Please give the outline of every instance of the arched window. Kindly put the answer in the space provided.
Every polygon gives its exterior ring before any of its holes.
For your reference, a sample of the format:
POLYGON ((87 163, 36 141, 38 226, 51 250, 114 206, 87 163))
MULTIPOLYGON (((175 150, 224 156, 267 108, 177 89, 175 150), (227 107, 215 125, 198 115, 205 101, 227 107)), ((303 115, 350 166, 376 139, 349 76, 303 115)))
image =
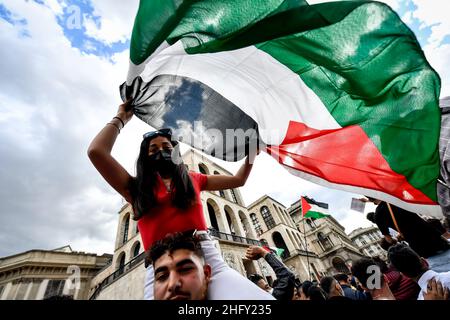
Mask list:
POLYGON ((238 202, 234 189, 229 189, 232 197, 232 199, 234 203, 238 203, 238 202))
POLYGON ((257 234, 257 236, 261 235, 263 233, 262 230, 261 226, 255 213, 251 213, 250 216, 251 220, 257 234))
POLYGON ((276 247, 279 248, 283 249, 285 251, 281 254, 281 258, 284 259, 288 258, 290 255, 290 253, 284 240, 282 235, 277 231, 272 234, 272 239, 276 247))
POLYGON ((198 165, 200 173, 207 175, 208 173, 208 171, 205 165, 204 164, 200 164, 198 165))
POLYGON ((322 232, 319 232, 317 236, 319 241, 322 245, 325 250, 331 249, 333 245, 332 244, 330 238, 328 236, 324 236, 322 232))
POLYGON ((260 210, 261 214, 266 225, 268 229, 273 229, 271 228, 275 227, 275 223, 272 215, 269 210, 267 206, 263 206, 260 210))
POLYGON ((314 229, 316 226, 313 220, 314 219, 306 219, 306 222, 310 228, 310 229, 314 229))
POLYGON ((140 242, 137 242, 134 247, 133 252, 133 256, 132 256, 133 258, 138 256, 139 255, 140 247, 140 242))
POLYGON ((216 216, 215 211, 213 207, 210 203, 207 203, 207 207, 210 220, 211 224, 211 228, 215 229, 215 230, 219 231, 219 227, 216 216))
POLYGON ((127 241, 128 239, 128 231, 129 227, 130 219, 129 215, 128 215, 124 222, 123 229, 122 245, 123 243, 124 245, 127 241))
POLYGON ((117 273, 122 274, 124 272, 125 260, 125 253, 122 252, 122 253, 119 259, 117 266, 117 270, 120 271, 117 273))
POLYGON ((228 225, 230 229, 231 234, 236 234, 236 232, 234 224, 230 214, 226 208, 225 210, 225 214, 227 221, 228 225))
POLYGON ((347 265, 343 259, 339 257, 334 257, 332 260, 332 264, 335 269, 340 273, 344 273, 346 274, 350 273, 350 271, 347 265))

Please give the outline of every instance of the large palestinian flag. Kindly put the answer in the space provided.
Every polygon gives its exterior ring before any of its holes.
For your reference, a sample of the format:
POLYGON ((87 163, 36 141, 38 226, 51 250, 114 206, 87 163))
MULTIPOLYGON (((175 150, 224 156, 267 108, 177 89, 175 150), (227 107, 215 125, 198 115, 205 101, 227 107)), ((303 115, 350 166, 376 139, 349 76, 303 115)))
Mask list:
POLYGON ((134 113, 154 128, 171 127, 176 133, 176 137, 196 148, 220 158, 234 161, 243 158, 249 150, 240 147, 249 145, 258 140, 267 145, 267 151, 293 174, 322 185, 382 199, 408 210, 432 215, 441 213, 436 201, 436 182, 439 171, 438 143, 440 124, 438 101, 441 80, 428 63, 414 35, 388 6, 379 2, 347 1, 312 4, 299 0, 211 0, 205 1, 141 0, 133 30, 130 52, 130 68, 126 83, 121 86, 122 98, 134 97, 134 113), (217 137, 227 134, 227 129, 248 133, 242 140, 229 133, 222 139, 217 137))

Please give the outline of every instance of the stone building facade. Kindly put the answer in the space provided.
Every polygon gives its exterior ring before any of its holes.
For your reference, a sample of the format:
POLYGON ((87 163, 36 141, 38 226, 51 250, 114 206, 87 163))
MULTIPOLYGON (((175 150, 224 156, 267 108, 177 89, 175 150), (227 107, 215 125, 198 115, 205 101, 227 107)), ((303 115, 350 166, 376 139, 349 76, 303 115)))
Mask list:
POLYGON ((318 256, 314 251, 308 250, 305 241, 304 235, 297 227, 285 206, 269 196, 266 195, 249 205, 250 218, 261 241, 269 246, 283 249, 284 251, 281 256, 285 265, 289 267, 296 276, 301 281, 313 279, 320 280, 320 277, 326 274, 326 270, 318 256))
POLYGON ((68 246, 53 250, 32 250, 11 256, 5 257, 0 259, 0 300, 40 300, 63 295, 70 296, 76 300, 87 300, 92 278, 105 266, 108 265, 113 256, 106 254, 100 256, 82 252, 75 252, 68 246))
MULTIPOLYGON (((297 228, 303 232, 309 250, 314 252, 318 255, 318 259, 322 262, 326 274, 334 274, 338 272, 343 273, 349 273, 352 262, 364 257, 360 250, 351 240, 347 235, 343 226, 331 215, 325 218, 318 219, 308 218, 303 218, 301 214, 301 204, 300 200, 290 206, 288 210, 289 214, 292 218, 297 228)), ((308 202, 312 203, 322 208, 325 213, 328 213, 328 205, 323 203, 318 202, 308 198, 308 202)))
POLYGON ((349 238, 357 245, 361 252, 367 256, 372 257, 378 257, 384 260, 387 260, 387 252, 380 246, 379 241, 384 238, 379 230, 376 226, 373 226, 365 228, 358 228, 354 230, 349 234, 349 238))

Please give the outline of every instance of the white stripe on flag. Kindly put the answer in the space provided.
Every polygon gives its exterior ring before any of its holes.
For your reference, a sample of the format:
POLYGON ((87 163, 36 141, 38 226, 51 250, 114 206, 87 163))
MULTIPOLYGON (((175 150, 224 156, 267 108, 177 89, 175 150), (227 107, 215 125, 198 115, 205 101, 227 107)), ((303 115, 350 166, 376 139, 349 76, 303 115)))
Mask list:
POLYGON ((185 52, 182 43, 179 41, 173 45, 162 50, 148 62, 141 76, 146 83, 159 74, 179 75, 195 79, 207 85, 240 108, 244 112, 257 122, 263 141, 268 144, 277 145, 281 143, 284 138, 291 120, 301 122, 312 128, 319 129, 334 129, 341 128, 315 93, 302 81, 300 77, 268 54, 252 46, 236 50, 212 53, 190 55, 185 52), (273 129, 279 135, 274 135, 273 129))

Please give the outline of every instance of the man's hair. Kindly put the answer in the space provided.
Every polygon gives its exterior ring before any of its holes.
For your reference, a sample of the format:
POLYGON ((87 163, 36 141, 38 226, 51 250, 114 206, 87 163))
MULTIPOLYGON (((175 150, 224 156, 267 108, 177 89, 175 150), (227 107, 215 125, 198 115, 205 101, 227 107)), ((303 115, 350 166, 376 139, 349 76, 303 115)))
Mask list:
POLYGON ((366 216, 367 220, 368 220, 375 223, 375 212, 369 212, 366 216))
MULTIPOLYGON (((358 260, 352 265, 351 270, 352 274, 356 277, 363 286, 368 287, 367 283, 369 278, 374 274, 370 273, 368 269, 372 266, 376 266, 381 269, 380 267, 373 259, 369 258, 362 258, 358 260)), ((383 282, 383 277, 381 277, 380 282, 381 280, 381 285, 383 282)))
POLYGON ((399 271, 406 275, 407 277, 412 278, 419 276, 423 272, 424 266, 423 268, 421 257, 412 249, 407 245, 403 243, 399 243, 389 248, 388 254, 388 258, 391 264, 399 271))
POLYGON ((177 233, 169 234, 164 238, 158 241, 151 247, 149 255, 153 264, 163 255, 168 251, 170 255, 175 251, 181 249, 186 249, 192 251, 196 255, 203 260, 204 258, 202 249, 199 240, 195 239, 192 235, 193 232, 186 232, 184 233, 177 233))
POLYGON ((324 290, 327 295, 330 295, 334 280, 335 282, 336 280, 334 277, 330 276, 325 276, 327 277, 323 277, 320 282, 320 287, 324 290))
POLYGON ((260 279, 264 280, 264 279, 261 275, 257 274, 250 274, 252 275, 248 276, 248 279, 254 283, 257 284, 259 280, 262 280, 260 279))
POLYGON ((342 281, 349 282, 348 275, 343 273, 339 273, 339 274, 334 275, 334 277, 338 282, 342 281))
POLYGON ((313 284, 312 282, 307 280, 308 281, 304 281, 301 286, 301 289, 303 293, 306 297, 309 297, 309 290, 311 286, 312 288, 313 284))
POLYGON ((312 285, 308 290, 308 297, 313 301, 326 301, 328 297, 324 290, 319 287, 316 285, 312 285))

